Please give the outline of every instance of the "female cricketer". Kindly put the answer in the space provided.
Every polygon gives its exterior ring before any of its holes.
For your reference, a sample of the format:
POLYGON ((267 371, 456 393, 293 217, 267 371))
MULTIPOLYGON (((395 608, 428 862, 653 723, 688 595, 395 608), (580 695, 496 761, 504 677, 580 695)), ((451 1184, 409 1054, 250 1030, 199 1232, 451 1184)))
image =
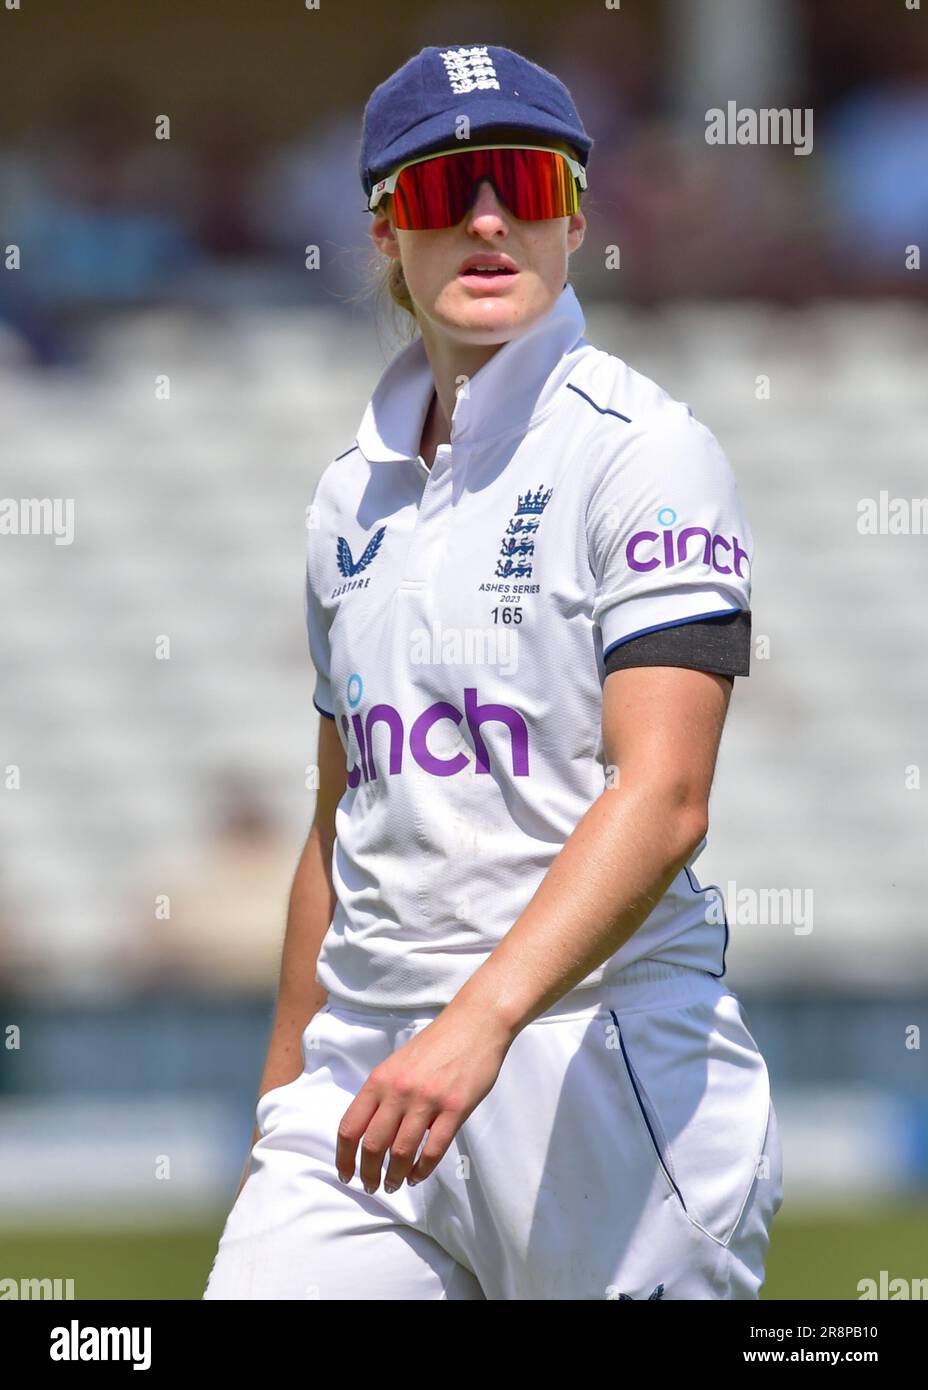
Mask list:
POLYGON ((206 1286, 206 1299, 757 1299, 773 1220, 782 1200, 782 1156, 766 1064, 724 979, 728 929, 719 890, 700 886, 691 867, 706 842, 710 786, 735 675, 749 675, 751 537, 730 465, 711 432, 657 384, 584 339, 584 317, 566 270, 587 226, 580 205, 591 144, 568 91, 555 76, 505 47, 426 47, 375 90, 365 107, 359 164, 375 245, 389 263, 391 291, 419 328, 377 382, 352 445, 328 464, 316 488, 308 529, 306 617, 320 719, 317 810, 292 886, 274 1026, 257 1106, 253 1147, 206 1286))

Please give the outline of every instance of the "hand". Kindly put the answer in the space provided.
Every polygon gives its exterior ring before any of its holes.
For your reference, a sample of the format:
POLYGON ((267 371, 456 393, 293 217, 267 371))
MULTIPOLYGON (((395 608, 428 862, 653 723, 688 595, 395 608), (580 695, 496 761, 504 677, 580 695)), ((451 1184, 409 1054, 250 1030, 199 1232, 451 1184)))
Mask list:
POLYGON ((356 1148, 362 1137, 360 1175, 366 1191, 375 1192, 381 1180, 385 1152, 390 1149, 390 1160, 384 1183, 385 1192, 397 1190, 406 1178, 410 1186, 430 1175, 449 1147, 459 1128, 493 1087, 513 1038, 505 1028, 488 1023, 486 1012, 451 1004, 406 1044, 393 1053, 373 1070, 339 1123, 335 1165, 342 1181, 349 1182, 354 1174, 356 1148), (417 1162, 416 1155, 426 1129, 429 1135, 417 1162))

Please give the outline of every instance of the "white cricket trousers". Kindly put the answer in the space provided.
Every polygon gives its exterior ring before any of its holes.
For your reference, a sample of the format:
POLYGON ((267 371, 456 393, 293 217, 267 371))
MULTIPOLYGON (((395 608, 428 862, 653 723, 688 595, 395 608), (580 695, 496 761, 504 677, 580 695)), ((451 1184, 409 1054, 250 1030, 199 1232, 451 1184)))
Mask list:
POLYGON ((365 1194, 358 1172, 346 1186, 334 1168, 337 1126, 372 1069, 427 1025, 439 1010, 375 1010, 331 999, 311 1020, 303 1034, 304 1071, 296 1080, 264 1093, 255 1110, 261 1137, 254 1146, 248 1179, 229 1213, 203 1297, 209 1299, 444 1300, 757 1299, 762 1282, 771 1221, 782 1203, 782 1155, 766 1064, 743 1018, 740 1001, 721 981, 702 971, 645 960, 628 967, 618 983, 572 992, 516 1035, 492 1090, 464 1122, 433 1174, 412 1189, 365 1194))

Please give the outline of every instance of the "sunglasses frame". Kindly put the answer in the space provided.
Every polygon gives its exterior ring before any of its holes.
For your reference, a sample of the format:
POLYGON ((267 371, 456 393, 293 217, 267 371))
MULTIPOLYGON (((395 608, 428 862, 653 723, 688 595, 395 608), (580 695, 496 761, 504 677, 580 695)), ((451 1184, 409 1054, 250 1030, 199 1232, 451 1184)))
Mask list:
POLYGON ((378 181, 373 190, 367 208, 372 214, 384 196, 394 193, 399 176, 404 170, 416 164, 452 155, 483 150, 516 149, 533 150, 560 155, 565 160, 572 175, 579 184, 581 192, 587 189, 586 171, 580 162, 563 151, 552 147, 529 144, 503 143, 495 143, 477 145, 465 144, 458 149, 435 151, 405 162, 386 178, 378 181))

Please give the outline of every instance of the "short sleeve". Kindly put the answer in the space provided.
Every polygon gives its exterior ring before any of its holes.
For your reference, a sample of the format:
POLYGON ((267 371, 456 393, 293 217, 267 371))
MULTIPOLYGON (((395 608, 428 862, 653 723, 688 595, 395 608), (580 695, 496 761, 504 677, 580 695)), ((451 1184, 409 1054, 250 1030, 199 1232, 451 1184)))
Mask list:
POLYGON ((330 659, 329 632, 327 618, 314 587, 313 573, 314 569, 314 557, 313 540, 319 538, 319 531, 308 527, 307 556, 304 597, 304 610, 310 655, 316 675, 313 702, 317 710, 326 717, 335 719, 330 680, 330 659))
POLYGON ((678 625, 750 609, 753 540, 742 506, 732 468, 713 434, 690 414, 642 431, 609 459, 590 497, 586 517, 589 558, 595 586, 593 617, 601 632, 604 658, 620 645, 642 635, 678 625))

